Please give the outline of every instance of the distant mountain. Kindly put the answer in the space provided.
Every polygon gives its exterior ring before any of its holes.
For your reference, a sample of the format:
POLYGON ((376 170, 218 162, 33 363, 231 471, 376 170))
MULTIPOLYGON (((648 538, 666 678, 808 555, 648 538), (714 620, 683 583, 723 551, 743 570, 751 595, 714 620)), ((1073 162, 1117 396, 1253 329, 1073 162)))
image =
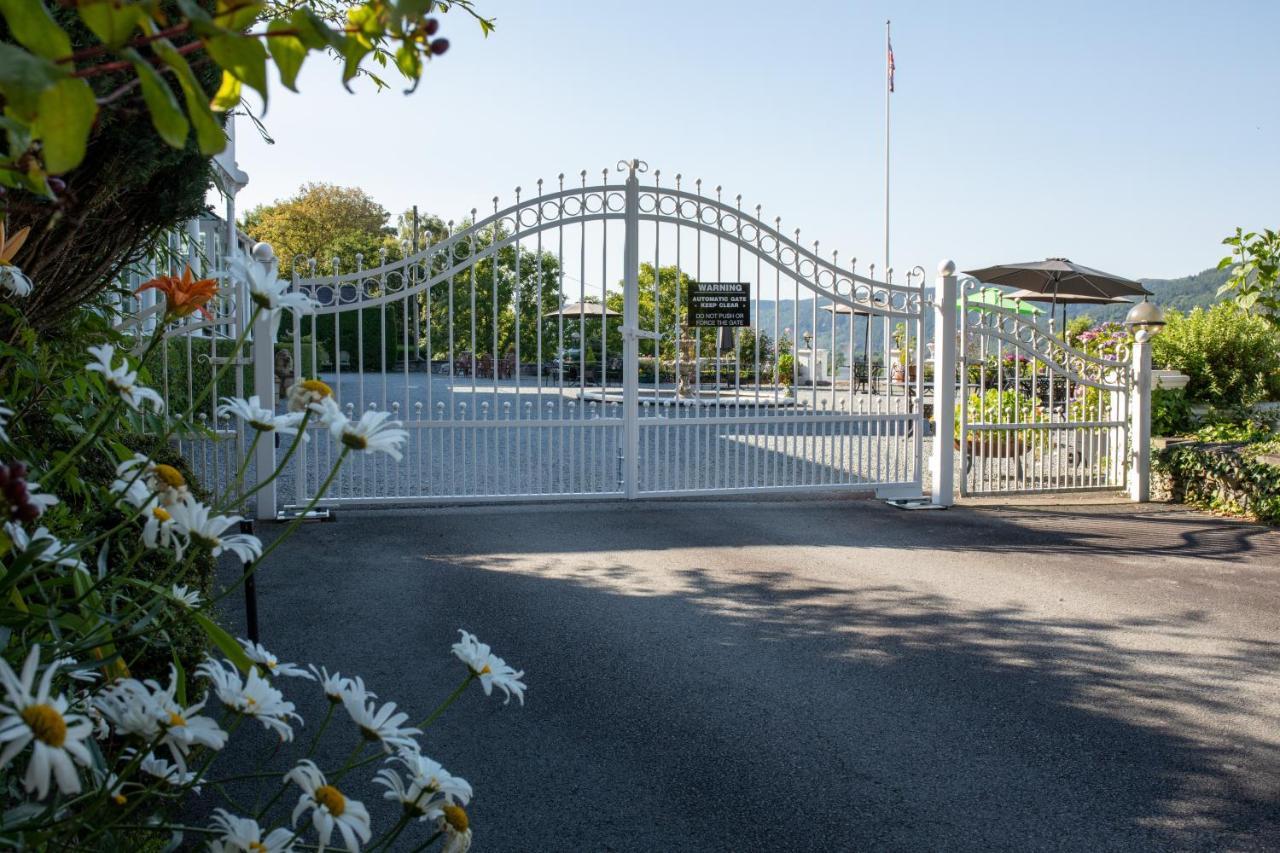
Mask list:
MULTIPOLYGON (((1229 278, 1230 270, 1211 268, 1197 274, 1171 280, 1161 279, 1139 279, 1154 294, 1152 300, 1166 310, 1175 309, 1185 314, 1196 307, 1207 307, 1218 301, 1217 290, 1229 278)), ((1127 309, 1124 305, 1110 306, 1074 306, 1071 310, 1071 317, 1086 314, 1100 321, 1109 320, 1122 320, 1127 309)))

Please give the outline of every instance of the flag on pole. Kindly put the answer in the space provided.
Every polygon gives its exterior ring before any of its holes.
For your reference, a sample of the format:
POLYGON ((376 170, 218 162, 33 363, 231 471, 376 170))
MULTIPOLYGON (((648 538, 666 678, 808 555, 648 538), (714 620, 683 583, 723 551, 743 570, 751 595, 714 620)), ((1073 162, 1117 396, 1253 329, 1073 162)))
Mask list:
POLYGON ((895 91, 894 82, 894 78, 895 66, 893 50, 891 41, 887 41, 887 72, 888 90, 891 94, 895 91))

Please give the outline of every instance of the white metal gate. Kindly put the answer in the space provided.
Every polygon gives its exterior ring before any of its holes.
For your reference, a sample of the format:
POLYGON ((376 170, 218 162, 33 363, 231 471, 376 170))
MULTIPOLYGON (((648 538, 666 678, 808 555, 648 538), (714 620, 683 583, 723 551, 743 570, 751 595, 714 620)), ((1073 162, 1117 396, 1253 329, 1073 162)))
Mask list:
POLYGON ((1125 488, 1130 465, 1130 408, 1134 382, 1130 347, 1118 340, 1103 357, 1079 351, 1029 317, 984 298, 981 284, 969 278, 963 285, 960 310, 959 384, 955 444, 958 464, 962 465, 961 495, 1073 491, 1113 491, 1125 488))
MULTIPOLYGON (((367 408, 390 410, 412 435, 403 462, 364 456, 345 466, 323 504, 522 500, 868 488, 895 496, 919 496, 922 486, 924 357, 923 270, 912 270, 903 286, 858 272, 803 245, 741 204, 681 183, 640 182, 644 162, 619 162, 625 181, 611 183, 608 169, 594 185, 582 171, 578 187, 559 183, 506 207, 449 227, 436 242, 395 261, 328 261, 329 275, 318 274, 316 258, 293 260, 294 287, 312 296, 320 306, 316 314, 287 323, 280 338, 299 374, 320 375, 352 414, 367 408), (686 324, 689 281, 748 282, 752 325, 741 330, 689 329, 686 324)), ((314 428, 282 486, 285 505, 305 506, 339 454, 325 430, 314 428)))

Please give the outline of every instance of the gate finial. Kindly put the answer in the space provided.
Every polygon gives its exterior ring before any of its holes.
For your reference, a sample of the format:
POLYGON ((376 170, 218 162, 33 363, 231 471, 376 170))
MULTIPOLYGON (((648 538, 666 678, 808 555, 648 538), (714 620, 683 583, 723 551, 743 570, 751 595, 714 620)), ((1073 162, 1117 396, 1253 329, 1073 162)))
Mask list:
POLYGON ((628 178, 633 178, 639 173, 646 173, 648 170, 648 163, 637 158, 629 160, 619 160, 616 166, 616 170, 620 172, 625 171, 629 172, 628 178))

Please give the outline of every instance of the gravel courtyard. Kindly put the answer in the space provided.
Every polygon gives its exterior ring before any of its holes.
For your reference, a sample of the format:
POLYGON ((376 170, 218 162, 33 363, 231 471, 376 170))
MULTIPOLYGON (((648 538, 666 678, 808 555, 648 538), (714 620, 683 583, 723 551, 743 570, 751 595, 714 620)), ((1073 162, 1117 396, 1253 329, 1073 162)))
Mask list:
MULTIPOLYGON (((263 642, 285 660, 314 662, 364 677, 372 689, 421 717, 457 684, 464 671, 447 651, 460 626, 476 633, 527 675, 525 707, 471 689, 424 738, 428 753, 473 783, 477 851, 1256 850, 1280 848, 1280 532, 1162 506, 1068 504, 1014 507, 971 505, 940 512, 903 512, 871 500, 817 501, 685 501, 338 512, 334 522, 308 524, 264 566, 259 581, 263 642)), ((372 808, 375 826, 396 816, 372 785, 351 791, 372 808)), ((299 708, 310 722, 323 714, 318 689, 301 685, 291 692, 316 696, 299 708)), ((227 615, 240 620, 239 598, 231 597, 227 615)))

